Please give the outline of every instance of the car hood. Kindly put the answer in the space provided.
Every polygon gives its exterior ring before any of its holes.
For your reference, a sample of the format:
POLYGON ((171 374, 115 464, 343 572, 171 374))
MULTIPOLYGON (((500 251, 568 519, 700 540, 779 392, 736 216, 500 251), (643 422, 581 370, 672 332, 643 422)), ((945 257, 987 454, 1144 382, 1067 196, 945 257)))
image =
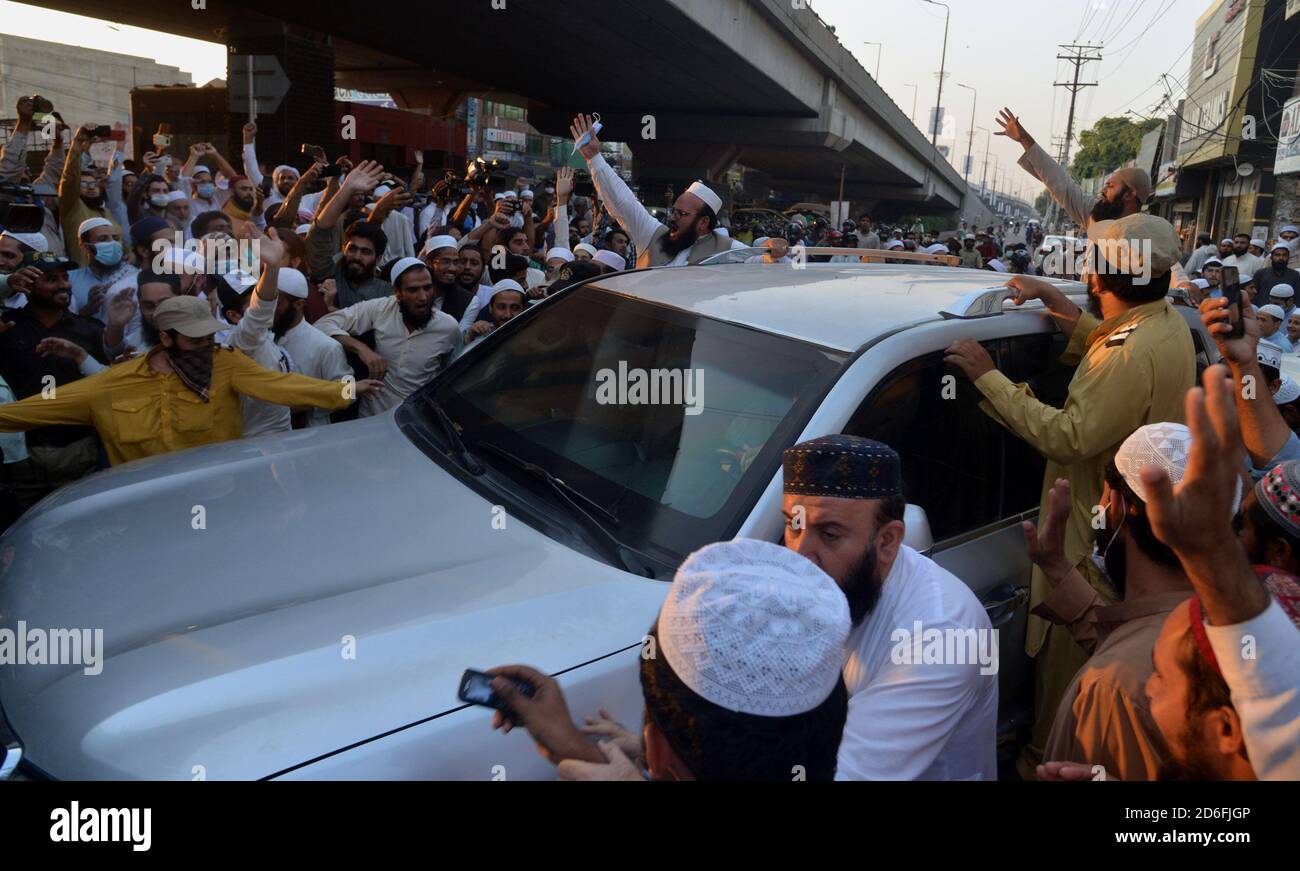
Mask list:
POLYGON ((94 675, 78 664, 27 664, 0 668, 0 703, 32 763, 53 776, 68 778, 258 778, 460 706, 456 694, 462 670, 523 661, 553 673, 640 643, 667 590, 667 583, 632 576, 564 546, 489 504, 412 445, 388 416, 215 445, 126 464, 64 487, 27 514, 0 539, 0 629, 25 632, 78 629, 102 631, 102 670, 94 675))

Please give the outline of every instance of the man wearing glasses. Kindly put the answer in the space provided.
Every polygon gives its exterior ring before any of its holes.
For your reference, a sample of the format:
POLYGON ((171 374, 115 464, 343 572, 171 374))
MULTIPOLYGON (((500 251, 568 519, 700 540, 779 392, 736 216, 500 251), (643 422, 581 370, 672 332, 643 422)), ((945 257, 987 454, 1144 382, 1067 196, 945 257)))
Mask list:
POLYGON ((700 181, 693 182, 675 201, 665 224, 661 224, 638 200, 626 184, 601 156, 600 143, 591 127, 593 119, 585 115, 576 117, 571 129, 579 151, 586 160, 598 194, 608 211, 628 233, 639 254, 636 262, 637 268, 694 264, 721 252, 747 246, 719 231, 718 214, 722 206, 722 198, 700 181))

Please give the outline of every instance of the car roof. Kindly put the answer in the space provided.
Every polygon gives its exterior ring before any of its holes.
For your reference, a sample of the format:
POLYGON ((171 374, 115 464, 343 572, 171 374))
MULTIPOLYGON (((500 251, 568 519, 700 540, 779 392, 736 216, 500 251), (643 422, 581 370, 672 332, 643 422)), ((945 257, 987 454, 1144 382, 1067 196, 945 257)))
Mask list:
MULTIPOLYGON (((985 270, 909 264, 859 264, 809 263, 803 268, 756 263, 645 269, 605 276, 592 282, 596 287, 663 305, 848 352, 854 351, 874 339, 920 321, 941 319, 940 311, 973 291, 1002 287, 1009 276, 985 270)), ((1084 293, 1084 286, 1073 281, 1046 279, 1072 295, 1084 293)))

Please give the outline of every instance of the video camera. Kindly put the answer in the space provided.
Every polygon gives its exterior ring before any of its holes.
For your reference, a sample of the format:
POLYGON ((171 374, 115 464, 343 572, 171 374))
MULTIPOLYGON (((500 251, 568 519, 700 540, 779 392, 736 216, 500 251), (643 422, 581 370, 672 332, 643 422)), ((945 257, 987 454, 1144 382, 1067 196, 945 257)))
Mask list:
POLYGON ((42 229, 44 222, 44 210, 36 201, 33 188, 29 185, 0 183, 0 228, 13 232, 27 233, 38 232, 42 229))
POLYGON ((508 173, 509 163, 495 159, 489 160, 479 157, 470 162, 463 177, 458 178, 451 171, 446 174, 443 184, 447 185, 454 197, 463 197, 468 194, 481 190, 504 187, 513 183, 515 177, 508 173))

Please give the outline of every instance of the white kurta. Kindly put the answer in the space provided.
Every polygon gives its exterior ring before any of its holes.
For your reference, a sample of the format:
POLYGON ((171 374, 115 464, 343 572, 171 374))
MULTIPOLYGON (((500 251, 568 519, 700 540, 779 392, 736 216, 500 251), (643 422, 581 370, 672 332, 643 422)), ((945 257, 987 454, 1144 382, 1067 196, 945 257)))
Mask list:
POLYGON ((980 664, 896 664, 897 630, 913 634, 918 620, 923 630, 972 629, 991 632, 989 618, 973 593, 959 579, 904 544, 884 583, 880 598, 873 612, 850 633, 844 677, 850 698, 848 716, 839 751, 836 778, 842 780, 996 780, 997 673, 982 675, 980 664))
MULTIPOLYGON (((344 350, 338 342, 304 320, 288 330, 276 343, 286 350, 293 363, 294 370, 303 375, 324 380, 339 381, 354 374, 347 362, 344 350)), ((321 426, 330 424, 330 411, 312 407, 307 416, 308 426, 321 426)))
MULTIPOLYGON (((228 332, 223 343, 227 346, 241 351, 265 368, 278 372, 286 373, 292 370, 289 359, 275 343, 271 330, 276 308, 276 301, 262 301, 253 289, 247 309, 237 325, 228 332)), ((287 432, 291 430, 290 407, 244 396, 240 396, 243 422, 242 435, 248 437, 269 433, 287 432)))
POLYGON ((1264 612, 1240 624, 1220 626, 1205 625, 1206 634, 1230 691, 1232 702, 1241 719, 1246 748, 1257 778, 1261 780, 1300 780, 1300 633, 1276 601, 1272 599, 1264 612), (1246 639, 1251 639, 1250 649, 1258 651, 1256 656, 1243 656, 1241 652, 1247 648, 1246 639))
POLYGON ((396 295, 361 302, 326 315, 315 322, 314 327, 329 336, 348 335, 356 337, 374 329, 376 351, 387 360, 388 369, 383 381, 384 389, 378 394, 368 394, 360 400, 360 417, 376 415, 396 407, 412 393, 428 383, 440 370, 442 363, 440 357, 456 348, 459 331, 457 321, 445 312, 435 310, 429 322, 421 329, 413 332, 406 327, 396 295))

